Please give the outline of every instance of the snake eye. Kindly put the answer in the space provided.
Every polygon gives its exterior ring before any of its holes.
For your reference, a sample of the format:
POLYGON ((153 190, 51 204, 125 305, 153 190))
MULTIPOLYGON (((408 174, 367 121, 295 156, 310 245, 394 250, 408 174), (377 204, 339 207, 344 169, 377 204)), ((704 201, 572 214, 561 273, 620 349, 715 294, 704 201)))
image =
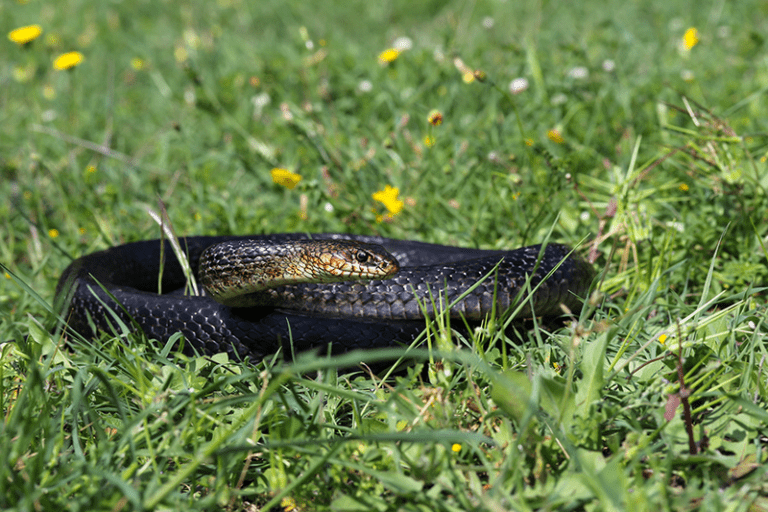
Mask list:
POLYGON ((370 256, 367 252, 363 251, 358 251, 355 255, 355 259, 356 259, 358 263, 365 263, 369 261, 370 257, 370 256))

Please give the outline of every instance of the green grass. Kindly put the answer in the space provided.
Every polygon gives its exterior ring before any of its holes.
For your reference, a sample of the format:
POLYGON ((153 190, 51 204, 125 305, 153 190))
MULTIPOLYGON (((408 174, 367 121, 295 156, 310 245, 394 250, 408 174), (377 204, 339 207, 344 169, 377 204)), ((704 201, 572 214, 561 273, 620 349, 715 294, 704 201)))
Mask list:
POLYGON ((0 264, 0 341, 0 377, 1 423, 0 508, 21 510, 261 509, 310 510, 768 510, 766 460, 766 303, 768 214, 766 8, 761 2, 559 2, 356 2, 319 13, 316 5, 299 2, 97 2, 65 1, 0 4, 0 31, 40 23, 44 34, 23 48, 3 38, 0 73, 0 264), (431 322, 429 343, 407 355, 406 369, 395 375, 337 371, 361 360, 386 367, 407 352, 402 347, 330 358, 307 355, 285 364, 279 357, 248 366, 218 356, 190 357, 134 333, 66 344, 51 308, 57 277, 72 259, 92 251, 161 234, 146 208, 156 209, 162 200, 177 234, 345 231, 485 248, 512 248, 550 238, 573 245, 602 272, 587 311, 553 331, 535 322, 518 328, 521 340, 505 340, 495 318, 467 340, 451 334, 441 317, 431 322), (389 185, 398 187, 405 206, 389 220, 371 195, 389 185), (84 53, 84 62, 68 72, 52 69, 54 56, 72 49, 84 53), (272 182, 269 170, 286 167, 304 178, 292 191, 272 182), (387 66, 376 57, 402 35, 413 45, 387 66), (686 28, 697 27, 700 42, 688 52, 679 47, 686 28), (465 83, 454 59, 487 78, 465 83), (529 89, 511 95, 509 82, 526 77, 529 89), (426 121, 433 108, 445 116, 440 127, 426 121))

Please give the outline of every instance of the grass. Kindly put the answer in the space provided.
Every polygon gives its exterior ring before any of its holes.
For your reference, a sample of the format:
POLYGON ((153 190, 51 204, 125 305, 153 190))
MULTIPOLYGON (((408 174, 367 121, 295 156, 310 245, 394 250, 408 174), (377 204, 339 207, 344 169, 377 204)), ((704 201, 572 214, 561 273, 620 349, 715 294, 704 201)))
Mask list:
POLYGON ((0 386, 2 413, 0 507, 11 510, 229 509, 234 510, 767 510, 766 454, 766 197, 766 8, 759 1, 544 4, 534 2, 354 3, 320 12, 302 2, 149 2, 133 4, 70 0, 57 4, 6 2, 0 8, 2 32, 37 22, 42 36, 23 47, 4 39, 0 85, 1 236, 0 341, 0 386), (441 317, 431 321, 429 343, 411 351, 398 347, 328 358, 302 354, 287 364, 277 356, 248 366, 219 355, 192 357, 131 332, 65 343, 52 304, 57 277, 72 259, 100 248, 161 235, 147 208, 157 209, 162 200, 177 234, 345 231, 487 248, 515 247, 551 238, 574 246, 602 272, 586 311, 560 326, 521 325, 517 341, 499 334, 504 317, 492 319, 468 339, 455 336, 441 317), (337 371, 359 363, 389 365, 402 356, 409 362, 399 374, 337 371), (402 207, 395 215, 371 196, 389 185, 398 188, 402 207), (69 71, 53 70, 53 58, 72 49, 82 52, 84 61, 69 71), (293 190, 272 182, 271 168, 285 168, 303 177, 293 190), (385 66, 376 57, 405 35, 413 45, 385 66), (698 45, 682 49, 683 35, 690 26, 698 28, 698 45), (512 95, 509 83, 525 77, 528 89, 512 95), (444 115, 437 127, 426 120, 435 108, 444 115))

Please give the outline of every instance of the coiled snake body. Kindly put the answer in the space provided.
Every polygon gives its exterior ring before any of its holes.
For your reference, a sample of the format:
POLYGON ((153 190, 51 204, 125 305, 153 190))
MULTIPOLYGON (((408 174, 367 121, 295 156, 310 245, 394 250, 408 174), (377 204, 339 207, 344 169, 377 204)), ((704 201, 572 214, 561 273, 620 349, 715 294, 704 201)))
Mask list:
MULTIPOLYGON (((165 341, 180 331, 191 346, 206 353, 227 352, 238 357, 262 358, 280 348, 298 351, 330 345, 335 351, 385 346, 414 340, 425 327, 424 314, 433 315, 452 303, 451 316, 477 322, 494 309, 499 313, 515 305, 521 295, 526 303, 519 316, 547 316, 561 315, 561 305, 578 312, 595 274, 591 266, 576 256, 568 256, 569 247, 550 243, 540 256, 541 246, 531 246, 505 252, 460 248, 371 236, 335 234, 312 234, 315 240, 350 240, 383 246, 399 263, 399 270, 392 278, 381 280, 285 285, 266 291, 256 306, 230 307, 205 296, 189 296, 165 292, 182 288, 186 284, 182 268, 166 242, 162 276, 162 296, 157 293, 161 259, 160 240, 153 240, 126 244, 81 257, 64 270, 56 292, 69 298, 68 323, 73 329, 90 338, 94 330, 115 331, 115 315, 128 326, 137 325, 150 337, 165 341), (529 299, 519 292, 531 274, 530 287, 535 287, 556 265, 560 265, 529 299), (453 302, 475 285, 471 292, 457 303, 453 302)), ((203 250, 220 242, 250 240, 283 241, 308 239, 306 234, 261 235, 257 236, 189 237, 180 239, 195 273, 203 250)), ((451 326, 462 326, 464 321, 454 321, 451 326)))

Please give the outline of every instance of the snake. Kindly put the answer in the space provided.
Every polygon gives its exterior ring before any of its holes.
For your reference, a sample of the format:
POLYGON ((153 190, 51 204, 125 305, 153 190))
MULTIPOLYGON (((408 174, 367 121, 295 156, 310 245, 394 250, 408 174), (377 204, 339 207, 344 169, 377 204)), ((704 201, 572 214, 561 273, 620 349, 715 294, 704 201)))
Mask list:
POLYGON ((595 275, 593 267, 564 245, 553 243, 503 250, 464 248, 369 235, 284 233, 267 235, 179 237, 179 242, 193 273, 211 290, 201 295, 184 295, 187 275, 167 240, 146 240, 119 245, 77 258, 65 269, 58 282, 56 296, 65 305, 64 316, 69 328, 87 338, 96 338, 101 331, 123 335, 126 329, 143 331, 146 336, 166 343, 181 332, 185 350, 206 354, 225 352, 239 359, 260 360, 282 349, 290 354, 313 349, 329 349, 333 353, 411 343, 422 335, 428 319, 440 314, 450 315, 452 330, 467 331, 489 315, 516 310, 515 319, 562 316, 565 311, 580 312, 595 275), (278 261, 285 261, 285 251, 298 252, 294 247, 310 240, 328 244, 312 264, 331 268, 321 276, 282 279, 274 274, 306 274, 305 264, 284 264, 280 269, 254 272, 233 265, 262 259, 277 246, 278 261))

